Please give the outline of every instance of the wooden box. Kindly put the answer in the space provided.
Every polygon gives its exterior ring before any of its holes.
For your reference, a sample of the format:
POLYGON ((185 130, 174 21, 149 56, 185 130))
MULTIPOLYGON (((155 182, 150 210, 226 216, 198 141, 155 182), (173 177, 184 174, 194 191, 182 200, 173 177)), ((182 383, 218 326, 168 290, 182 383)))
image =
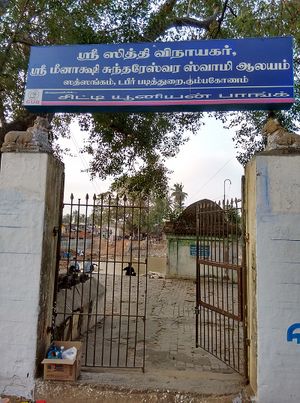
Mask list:
POLYGON ((76 358, 71 360, 67 359, 49 359, 45 358, 42 362, 44 366, 44 379, 47 380, 76 381, 80 374, 81 365, 82 343, 73 341, 55 341, 52 343, 59 347, 64 346, 64 351, 72 347, 76 347, 77 351, 76 358))

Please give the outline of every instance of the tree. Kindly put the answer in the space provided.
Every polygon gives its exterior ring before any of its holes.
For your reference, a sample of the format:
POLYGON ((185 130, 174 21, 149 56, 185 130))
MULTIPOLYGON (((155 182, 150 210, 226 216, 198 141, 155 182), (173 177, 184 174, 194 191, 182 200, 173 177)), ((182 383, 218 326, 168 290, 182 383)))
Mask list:
POLYGON ((149 232, 157 237, 160 237, 163 231, 165 221, 168 220, 172 211, 171 200, 167 195, 163 197, 155 197, 150 198, 149 221, 149 232))
POLYGON ((79 213, 78 210, 74 210, 72 213, 72 223, 77 225, 78 224, 84 224, 86 219, 86 217, 84 213, 79 213))
POLYGON ((137 195, 126 196, 124 192, 117 194, 115 192, 109 191, 95 196, 95 203, 92 214, 92 218, 94 223, 101 228, 102 233, 112 233, 119 228, 124 235, 136 236, 140 232, 148 232, 148 200, 137 195))
MULTIPOLYGON (((69 0, 55 1, 37 0, 33 2, 28 0, 16 0, 1 3, 0 14, 0 146, 3 141, 4 135, 9 130, 24 130, 33 123, 34 116, 21 107, 30 45, 137 42, 142 41, 219 38, 257 36, 293 35, 295 39, 295 60, 296 96, 299 94, 299 58, 300 29, 298 21, 298 0, 270 0, 136 0, 69 0)), ((187 139, 187 133, 198 133, 203 114, 199 113, 132 113, 108 114, 96 113, 78 116, 81 128, 89 130, 89 139, 84 149, 94 157, 90 167, 91 175, 105 178, 110 175, 120 181, 130 178, 135 188, 142 182, 146 187, 158 189, 161 193, 166 192, 167 172, 164 168, 165 159, 176 154, 181 146, 187 139)), ((219 113, 213 115, 233 127, 237 127, 237 133, 234 140, 238 149, 238 158, 243 164, 262 144, 260 133, 261 124, 267 115, 262 112, 250 112, 243 114, 233 114, 219 113)), ((48 115, 52 122, 54 139, 65 134, 69 123, 75 115, 48 115)), ((294 128, 299 120, 299 102, 291 110, 280 114, 289 128, 294 128)))
POLYGON ((184 207, 184 201, 187 196, 187 193, 184 192, 182 183, 175 183, 173 188, 171 190, 171 197, 173 197, 173 203, 174 211, 178 214, 179 214, 183 211, 184 207))
MULTIPOLYGON (((299 2, 296 0, 287 1, 283 0, 257 0, 247 1, 240 0, 232 2, 232 10, 223 21, 221 35, 226 37, 281 36, 292 35, 294 38, 294 72, 295 86, 294 86, 296 102, 290 110, 286 111, 278 111, 274 114, 281 122, 286 127, 291 130, 295 130, 299 129, 300 107, 299 99, 300 87, 300 57, 299 53, 300 41, 300 27, 298 18, 299 12, 299 2)), ((218 118, 222 119, 228 128, 235 128, 236 132, 233 138, 237 151, 237 159, 244 166, 257 151, 261 151, 265 145, 265 140, 262 135, 261 130, 267 118, 268 112, 260 111, 249 111, 240 113, 213 114, 218 118)))
POLYGON ((69 213, 68 213, 64 215, 63 215, 62 219, 62 223, 65 225, 69 225, 70 223, 71 217, 69 213))
POLYGON ((151 233, 160 236, 163 228, 164 221, 168 219, 172 213, 172 203, 167 193, 165 196, 157 196, 156 192, 148 193, 137 191, 133 191, 131 185, 131 179, 128 186, 124 183, 119 187, 114 183, 109 192, 104 193, 97 196, 95 201, 94 216, 94 221, 101 226, 109 225, 111 227, 117 223, 122 226, 126 234, 137 234, 138 230, 144 233, 151 233))

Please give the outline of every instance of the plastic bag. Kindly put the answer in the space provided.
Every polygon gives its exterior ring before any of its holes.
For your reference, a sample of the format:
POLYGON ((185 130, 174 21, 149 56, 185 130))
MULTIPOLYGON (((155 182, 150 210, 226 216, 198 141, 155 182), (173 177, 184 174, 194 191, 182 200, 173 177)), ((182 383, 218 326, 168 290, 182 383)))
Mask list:
POLYGON ((61 359, 62 357, 62 352, 60 347, 58 347, 54 344, 52 344, 49 348, 47 352, 46 357, 49 359, 61 359))
POLYGON ((62 359, 68 359, 72 360, 76 358, 77 352, 77 351, 76 347, 72 347, 68 349, 67 349, 62 352, 62 359))

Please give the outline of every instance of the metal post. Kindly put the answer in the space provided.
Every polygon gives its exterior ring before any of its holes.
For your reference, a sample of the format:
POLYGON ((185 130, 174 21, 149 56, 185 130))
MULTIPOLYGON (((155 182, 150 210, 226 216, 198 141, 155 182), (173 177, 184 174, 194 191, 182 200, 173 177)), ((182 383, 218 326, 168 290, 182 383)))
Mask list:
POLYGON ((226 196, 225 191, 225 187, 226 181, 230 181, 229 182, 231 186, 231 180, 227 178, 227 179, 224 180, 224 199, 223 197, 224 203, 224 207, 226 203, 226 197, 225 199, 226 196))

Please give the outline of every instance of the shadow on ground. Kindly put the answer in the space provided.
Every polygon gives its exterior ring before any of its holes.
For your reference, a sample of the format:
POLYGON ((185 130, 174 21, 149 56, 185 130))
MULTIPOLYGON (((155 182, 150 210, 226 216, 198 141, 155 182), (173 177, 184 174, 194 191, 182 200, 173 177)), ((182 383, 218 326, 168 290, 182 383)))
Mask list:
POLYGON ((111 403, 124 402, 138 403, 143 402, 190 402, 228 402, 239 403, 251 401, 247 396, 244 378, 215 357, 200 348, 195 348, 195 318, 194 313, 195 299, 195 285, 193 281, 184 280, 158 279, 148 279, 147 313, 145 353, 145 372, 140 369, 84 368, 78 381, 73 383, 59 382, 48 382, 38 379, 35 395, 35 399, 46 399, 47 403, 107 402, 111 403))

